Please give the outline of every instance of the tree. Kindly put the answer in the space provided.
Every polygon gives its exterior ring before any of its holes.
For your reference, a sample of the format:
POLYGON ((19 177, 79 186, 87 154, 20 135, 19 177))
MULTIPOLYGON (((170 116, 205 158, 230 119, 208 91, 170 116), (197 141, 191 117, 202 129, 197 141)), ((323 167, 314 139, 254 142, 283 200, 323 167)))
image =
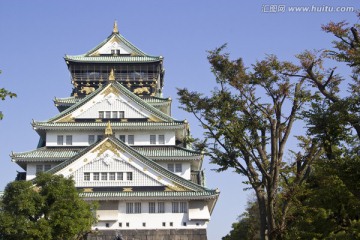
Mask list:
MULTIPOLYGON (((1 100, 5 100, 7 96, 8 97, 13 98, 13 97, 17 97, 18 96, 14 93, 9 91, 4 88, 0 88, 0 98, 1 100)), ((0 112, 0 120, 3 119, 3 115, 1 111, 0 112)), ((1 75, 1 71, 0 69, 0 73, 1 75)))
POLYGON ((27 239, 51 239, 55 240, 70 239, 82 239, 90 230, 92 225, 96 220, 93 212, 95 205, 89 204, 81 199, 72 179, 65 178, 60 175, 53 175, 41 173, 32 181, 15 181, 10 183, 6 186, 2 201, 0 203, 0 239, 8 240, 27 239))
POLYGON ((240 240, 238 239, 247 240, 255 240, 259 239, 259 211, 258 206, 255 201, 252 201, 247 203, 247 207, 245 212, 239 216, 238 221, 232 224, 232 229, 229 234, 222 238, 222 240, 240 240))
POLYGON ((295 120, 299 118, 303 105, 312 98, 303 83, 306 79, 297 76, 301 68, 289 62, 279 61, 275 56, 271 55, 252 65, 252 70, 246 69, 241 59, 230 60, 228 53, 222 53, 226 45, 209 52, 208 58, 218 86, 209 97, 196 92, 191 92, 186 89, 179 89, 178 93, 183 109, 193 114, 197 118, 204 129, 205 141, 195 143, 196 148, 204 148, 212 163, 219 165, 218 171, 224 171, 230 168, 236 172, 247 177, 247 182, 255 192, 259 209, 260 229, 260 239, 280 239, 285 231, 287 219, 293 198, 299 186, 303 183, 310 165, 321 153, 316 142, 305 138, 296 138, 303 149, 294 154, 290 162, 283 158, 286 148, 295 120), (279 207, 279 188, 282 188, 282 207, 279 207), (283 185, 279 184, 283 181, 283 185))

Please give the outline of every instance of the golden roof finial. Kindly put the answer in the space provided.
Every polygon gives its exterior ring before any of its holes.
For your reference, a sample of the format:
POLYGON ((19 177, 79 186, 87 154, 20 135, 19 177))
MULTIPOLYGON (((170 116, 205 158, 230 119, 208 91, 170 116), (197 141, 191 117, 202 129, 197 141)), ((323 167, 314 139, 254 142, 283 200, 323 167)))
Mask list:
POLYGON ((115 20, 113 28, 113 33, 114 33, 118 34, 119 32, 118 28, 117 21, 115 20))
POLYGON ((105 131, 105 136, 112 136, 113 134, 113 132, 111 126, 110 121, 108 121, 105 131))
POLYGON ((109 81, 114 81, 115 79, 114 69, 112 68, 109 75, 109 81))

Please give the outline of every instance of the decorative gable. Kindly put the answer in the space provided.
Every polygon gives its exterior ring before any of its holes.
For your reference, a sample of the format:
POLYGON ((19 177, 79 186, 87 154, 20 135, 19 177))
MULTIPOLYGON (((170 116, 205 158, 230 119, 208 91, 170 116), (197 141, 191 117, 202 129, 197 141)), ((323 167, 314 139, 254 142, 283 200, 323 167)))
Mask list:
POLYGON ((89 54, 90 57, 94 56, 109 55, 129 55, 134 54, 134 51, 123 42, 117 35, 113 35, 106 43, 97 50, 92 53, 89 54))
POLYGON ((94 98, 94 100, 89 103, 84 105, 80 110, 73 113, 73 117, 76 119, 85 119, 108 118, 149 118, 149 114, 142 109, 130 102, 128 98, 112 93, 111 93, 104 97, 98 97, 94 98))
POLYGON ((158 191, 192 191, 192 190, 171 178, 169 175, 177 179, 183 179, 175 175, 160 167, 160 166, 148 159, 145 162, 143 156, 126 151, 127 146, 120 147, 124 143, 116 144, 111 138, 107 138, 77 158, 71 159, 59 165, 51 170, 54 174, 61 174, 67 177, 74 177, 76 187, 84 188, 116 188, 117 191, 133 191, 133 188, 138 189, 148 188, 158 191), (156 165, 161 171, 154 169, 152 165, 156 165))

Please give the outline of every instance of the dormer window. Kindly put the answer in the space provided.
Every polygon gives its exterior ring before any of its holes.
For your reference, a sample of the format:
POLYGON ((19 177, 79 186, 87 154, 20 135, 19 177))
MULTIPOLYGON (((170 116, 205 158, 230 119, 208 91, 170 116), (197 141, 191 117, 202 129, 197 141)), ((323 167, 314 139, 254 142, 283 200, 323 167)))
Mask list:
POLYGON ((111 54, 114 55, 120 55, 120 49, 111 49, 111 54))

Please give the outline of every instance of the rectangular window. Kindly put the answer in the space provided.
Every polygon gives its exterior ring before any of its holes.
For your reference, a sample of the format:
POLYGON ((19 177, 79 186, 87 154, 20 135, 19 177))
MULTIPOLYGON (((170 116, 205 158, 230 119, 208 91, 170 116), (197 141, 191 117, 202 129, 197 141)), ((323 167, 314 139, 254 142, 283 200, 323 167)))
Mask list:
POLYGON ((113 111, 112 114, 112 118, 118 118, 118 112, 117 111, 113 111))
POLYGON ((187 202, 180 202, 180 212, 183 213, 187 213, 187 202))
POLYGON ((172 227, 173 226, 173 222, 171 222, 168 224, 172 227))
POLYGON ((119 135, 119 140, 125 143, 126 139, 126 136, 124 135, 119 135))
POLYGON ((158 213, 165 213, 165 203, 163 202, 158 202, 158 213))
POLYGON ((166 226, 166 222, 163 222, 162 225, 164 228, 166 226))
POLYGON ((137 214, 141 213, 141 202, 135 202, 135 209, 134 213, 138 213, 137 214))
POLYGON ((172 213, 179 213, 179 202, 172 202, 172 213))
POLYGON ((106 118, 111 118, 111 111, 106 111, 105 119, 106 118))
POLYGON ((100 180, 99 175, 99 173, 93 173, 93 180, 95 181, 99 181, 100 180))
POLYGON ((182 164, 178 163, 176 164, 175 165, 175 172, 181 173, 182 171, 182 164))
POLYGON ((129 222, 126 222, 126 227, 129 227, 130 223, 129 225, 129 222))
POLYGON ((122 227, 122 223, 120 221, 119 223, 119 227, 122 227))
POLYGON ((167 168, 169 171, 174 172, 174 164, 167 164, 167 168))
POLYGON ((72 145, 72 135, 66 135, 66 145, 72 145))
POLYGON ((127 172, 127 180, 129 181, 133 180, 133 176, 132 172, 127 172))
POLYGON ((134 145, 134 135, 128 135, 128 144, 130 145, 134 145))
POLYGON ((94 143, 95 143, 95 135, 88 135, 88 144, 90 145, 94 143))
POLYGON ((43 171, 43 165, 36 165, 36 173, 44 172, 43 171))
POLYGON ((149 202, 149 213, 155 213, 155 202, 149 202))
POLYGON ((102 118, 100 119, 104 118, 104 111, 99 111, 99 118, 102 118))
POLYGON ((163 135, 159 135, 158 138, 159 144, 165 144, 165 136, 163 135))
POLYGON ((101 173, 101 180, 107 180, 107 173, 101 173))
POLYGON ((132 214, 134 212, 133 209, 133 203, 126 203, 126 213, 128 214, 132 214))
POLYGON ((150 144, 156 144, 156 135, 150 135, 150 144))
POLYGON ((89 172, 85 172, 84 175, 84 181, 90 181, 90 173, 89 172))
POLYGON ((124 111, 119 111, 119 118, 125 118, 124 111))
POLYGON ((110 172, 109 175, 109 180, 113 180, 111 181, 115 180, 115 172, 110 172))
POLYGON ((44 164, 44 171, 47 171, 51 169, 51 165, 46 164, 45 166, 44 164))
POLYGON ((118 172, 117 175, 117 180, 121 180, 122 182, 123 178, 123 172, 118 172))
POLYGON ((57 135, 57 145, 63 145, 63 135, 57 135))
POLYGON ((103 135, 97 135, 97 141, 101 141, 103 139, 103 135))

